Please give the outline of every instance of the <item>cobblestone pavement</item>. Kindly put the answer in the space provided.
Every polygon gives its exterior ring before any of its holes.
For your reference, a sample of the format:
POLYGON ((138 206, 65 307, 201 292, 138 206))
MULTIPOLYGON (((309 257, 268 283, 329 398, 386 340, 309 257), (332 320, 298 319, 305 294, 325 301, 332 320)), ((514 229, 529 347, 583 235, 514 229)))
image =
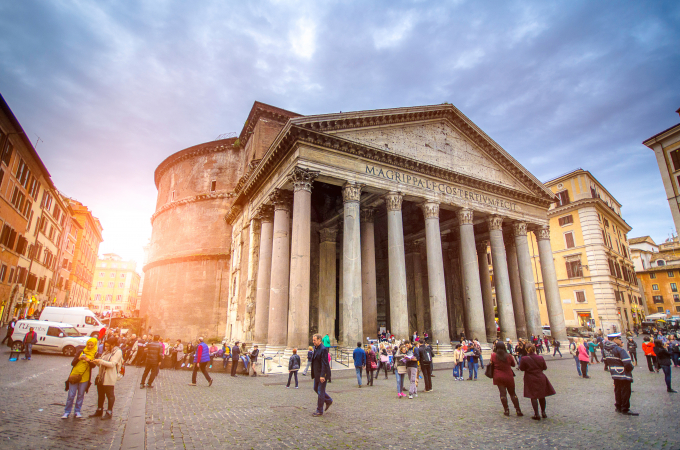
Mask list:
MULTIPOLYGON (((309 377, 300 377, 300 389, 285 389, 286 375, 252 378, 241 376, 234 378, 223 372, 213 373, 214 383, 210 388, 199 372, 198 387, 190 387, 191 371, 162 370, 153 390, 146 390, 146 449, 279 448, 438 448, 589 449, 680 449, 680 430, 677 426, 680 409, 680 394, 666 394, 662 374, 650 374, 645 366, 637 368, 632 399, 633 409, 641 413, 641 417, 624 417, 614 413, 612 381, 601 364, 591 366, 591 380, 577 378, 573 359, 567 357, 549 361, 547 374, 559 394, 548 398, 548 419, 537 422, 531 420, 530 400, 522 398, 522 374, 518 372, 516 383, 525 417, 503 416, 497 390, 480 370, 478 381, 453 381, 448 364, 435 362, 434 393, 420 393, 416 399, 397 399, 394 376, 378 379, 373 387, 357 388, 353 371, 336 371, 328 390, 335 402, 322 418, 311 417, 317 401, 309 377)), ((117 400, 113 421, 59 419, 66 399, 63 382, 69 370, 70 359, 62 356, 38 354, 30 361, 7 362, 8 353, 3 348, 0 363, 0 448, 93 448, 120 449, 132 397, 137 391, 141 369, 129 368, 126 376, 116 387, 117 400)), ((86 398, 83 411, 88 414, 95 409, 96 392, 93 388, 86 398)), ((675 387, 680 387, 680 369, 673 369, 675 387)))
MULTIPOLYGON (((67 394, 64 390, 64 383, 70 371, 71 358, 54 354, 34 353, 31 361, 20 360, 15 362, 9 362, 9 350, 3 345, 0 350, 0 449, 119 449, 123 434, 135 377, 134 373, 125 376, 116 386, 116 401, 113 420, 103 421, 96 419, 75 419, 61 420, 66 400, 67 394)), ((94 384, 86 395, 82 410, 83 415, 87 416, 95 411, 97 399, 96 388, 94 384)))

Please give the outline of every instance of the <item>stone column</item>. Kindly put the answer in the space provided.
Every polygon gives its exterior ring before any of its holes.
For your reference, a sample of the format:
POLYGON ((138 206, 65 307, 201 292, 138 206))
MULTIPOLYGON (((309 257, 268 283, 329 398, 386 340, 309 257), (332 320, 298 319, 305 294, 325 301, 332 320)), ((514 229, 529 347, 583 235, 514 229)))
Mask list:
POLYGON ((260 219, 255 215, 250 221, 247 272, 245 295, 245 313, 243 319, 243 323, 244 339, 252 342, 254 339, 254 326, 256 310, 256 302, 259 255, 261 227, 260 219))
POLYGON ((378 327, 377 314, 377 296, 376 273, 375 237, 374 228, 374 220, 375 210, 372 208, 365 208, 360 211, 361 217, 361 240, 362 302, 363 337, 362 342, 366 342, 366 337, 370 337, 377 338, 378 327))
MULTIPOLYGON (((497 328, 495 318, 493 299, 493 295, 490 278, 487 253, 488 241, 482 241, 477 243, 476 249, 477 253, 479 275, 481 287, 483 303, 483 307, 486 335, 487 342, 492 342, 497 339, 497 328)), ((473 338, 479 336, 471 336, 473 338)))
POLYGON ((269 316, 267 346, 266 351, 273 352, 284 350, 287 343, 287 331, 289 288, 290 246, 290 218, 291 196, 289 191, 277 189, 272 195, 270 200, 274 207, 273 239, 269 307, 269 316))
MULTIPOLYGON (((412 336, 413 331, 417 331, 422 336, 425 330, 426 317, 425 304, 426 300, 423 282, 422 255, 422 246, 420 242, 411 241, 405 244, 405 254, 408 259, 410 265, 413 273, 413 295, 411 299, 410 312, 411 315, 414 310, 416 319, 415 330, 409 330, 409 336, 412 336)), ((408 286, 408 276, 407 278, 407 288, 408 286)))
POLYGON ((409 334, 406 278, 404 244, 402 214, 401 210, 403 198, 402 194, 397 192, 390 192, 384 196, 387 208, 388 238, 389 284, 391 333, 398 339, 407 339, 409 334))
POLYGON ((527 332, 520 278, 517 260, 517 254, 514 236, 512 232, 504 234, 504 239, 506 254, 506 258, 508 269, 515 321, 516 327, 517 337, 527 338, 527 332))
POLYGON ((459 249, 449 249, 449 255, 451 262, 452 297, 455 328, 454 338, 458 341, 461 333, 465 333, 465 317, 464 313, 465 309, 464 295, 464 290, 462 280, 462 274, 460 262, 460 253, 459 249))
POLYGON ((538 243, 538 248, 547 308, 552 337, 563 342, 567 342, 566 328, 561 300, 559 290, 550 239, 550 229, 546 226, 534 230, 538 243))
POLYGON ((431 338, 434 343, 438 342, 440 351, 451 351, 450 342, 444 271, 439 215, 439 203, 428 201, 421 205, 425 218, 425 226, 429 295, 431 326, 431 338))
POLYGON ((475 250, 475 241, 473 223, 473 210, 464 208, 458 211, 458 218, 460 237, 460 261, 462 274, 463 274, 466 329, 466 337, 470 339, 475 337, 483 341, 486 336, 484 309, 480 280, 478 263, 475 250))
POLYGON ((288 335, 287 344, 288 348, 304 349, 310 345, 309 326, 311 259, 311 192, 313 180, 318 176, 318 172, 295 167, 289 178, 294 187, 291 247, 290 280, 290 295, 288 317, 288 335))
POLYGON ((353 348, 357 342, 363 341, 362 298, 360 226, 360 198, 362 185, 348 182, 343 187, 342 191, 344 204, 343 227, 343 310, 344 317, 343 326, 344 345, 353 348))
POLYGON ((261 227, 257 283, 255 317, 254 342, 263 345, 267 343, 269 315, 272 252, 273 230, 273 218, 274 214, 272 205, 263 205, 259 210, 257 216, 260 219, 261 227))
POLYGON ((336 278, 337 274, 336 261, 336 250, 337 228, 326 228, 320 230, 320 256, 319 279, 319 332, 321 335, 328 334, 332 341, 335 340, 336 297, 336 278))
POLYGON ((528 246, 527 235, 527 223, 518 222, 513 224, 518 265, 526 323, 528 335, 538 335, 542 334, 542 329, 540 319, 540 314, 536 292, 536 288, 531 263, 531 257, 528 246))
POLYGON ((488 222, 494 277, 494 281, 496 293, 496 301, 500 325, 501 334, 501 338, 505 343, 506 337, 516 341, 517 337, 508 269, 502 227, 503 218, 499 216, 492 216, 488 218, 488 222))

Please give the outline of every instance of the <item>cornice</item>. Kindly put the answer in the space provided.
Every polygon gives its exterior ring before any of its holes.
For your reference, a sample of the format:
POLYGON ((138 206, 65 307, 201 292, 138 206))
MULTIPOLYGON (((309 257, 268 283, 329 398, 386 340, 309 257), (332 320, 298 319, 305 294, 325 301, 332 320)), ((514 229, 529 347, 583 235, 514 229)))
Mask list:
POLYGON ((158 190, 160 180, 162 176, 169 168, 178 163, 202 155, 230 150, 234 149, 234 144, 236 137, 222 140, 210 142, 193 146, 175 153, 171 155, 159 164, 154 173, 154 178, 155 184, 158 190))
POLYGON ((255 169, 261 160, 262 159, 257 159, 251 161, 248 165, 246 172, 239 180, 234 190, 236 194, 240 193, 244 186, 255 169))
POLYGON ((290 118, 301 117, 301 115, 293 112, 255 101, 238 139, 240 148, 244 148, 254 131, 257 122, 262 118, 268 118, 277 122, 285 124, 290 118))
POLYGON ((532 195, 475 178, 400 155, 388 152, 383 149, 341 138, 337 136, 299 127, 295 125, 288 124, 266 154, 244 186, 235 203, 244 204, 249 196, 255 192, 281 161, 295 146, 301 143, 327 148, 371 161, 386 164, 448 181, 454 183, 464 185, 504 197, 509 197, 521 201, 547 208, 553 201, 547 194, 542 196, 532 195))
POLYGON ((192 203, 211 200, 233 198, 237 195, 233 192, 214 192, 216 193, 201 194, 191 197, 185 198, 168 203, 159 208, 151 217, 151 224, 153 225, 154 221, 159 215, 172 209, 192 203))
POLYGON ((620 226, 626 230, 627 234, 632 228, 625 220, 609 207, 609 205, 600 198, 583 198, 585 199, 580 199, 562 206, 549 210, 547 214, 548 219, 552 218, 555 216, 560 215, 587 206, 602 206, 606 212, 611 213, 611 217, 615 218, 620 226))
POLYGON ((170 264, 192 261, 217 260, 224 259, 230 259, 232 253, 209 253, 207 254, 196 254, 182 255, 163 258, 151 262, 144 266, 142 270, 145 272, 155 267, 170 264))

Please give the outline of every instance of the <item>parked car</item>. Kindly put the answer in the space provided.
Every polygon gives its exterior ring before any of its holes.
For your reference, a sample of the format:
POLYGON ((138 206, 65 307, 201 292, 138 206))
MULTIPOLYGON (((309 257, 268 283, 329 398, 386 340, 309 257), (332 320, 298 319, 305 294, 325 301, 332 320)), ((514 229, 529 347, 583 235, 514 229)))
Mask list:
POLYGON ((542 327, 543 335, 547 336, 551 336, 551 332, 550 327, 549 325, 545 325, 542 327))
POLYGON ((19 320, 16 325, 12 337, 12 349, 16 351, 23 351, 23 340, 25 336, 29 331, 32 326, 37 335, 37 343, 33 345, 33 349, 38 351, 53 352, 60 352, 67 356, 74 356, 76 352, 76 348, 80 346, 85 346, 89 337, 83 336, 76 328, 69 324, 47 321, 25 320, 19 320))
POLYGON ((94 313, 87 308, 83 307, 47 307, 41 312, 40 321, 47 321, 60 322, 70 324, 78 330, 81 335, 86 336, 97 336, 102 328, 106 326, 96 317, 94 313))
POLYGON ((590 331, 585 327, 567 327, 567 336, 570 337, 585 338, 589 338, 587 339, 594 337, 594 332, 590 331))

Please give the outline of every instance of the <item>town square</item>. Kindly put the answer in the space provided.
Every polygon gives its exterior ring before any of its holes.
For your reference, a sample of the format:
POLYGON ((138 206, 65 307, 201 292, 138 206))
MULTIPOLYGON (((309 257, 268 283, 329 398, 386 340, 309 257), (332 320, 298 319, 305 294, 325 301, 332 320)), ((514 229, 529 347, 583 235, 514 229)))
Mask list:
POLYGON ((233 2, 20 2, 0 6, 0 288, 0 440, 4 448, 106 448, 110 449, 211 448, 679 448, 680 302, 680 84, 680 8, 676 3, 404 2, 377 3, 289 1, 233 2))

